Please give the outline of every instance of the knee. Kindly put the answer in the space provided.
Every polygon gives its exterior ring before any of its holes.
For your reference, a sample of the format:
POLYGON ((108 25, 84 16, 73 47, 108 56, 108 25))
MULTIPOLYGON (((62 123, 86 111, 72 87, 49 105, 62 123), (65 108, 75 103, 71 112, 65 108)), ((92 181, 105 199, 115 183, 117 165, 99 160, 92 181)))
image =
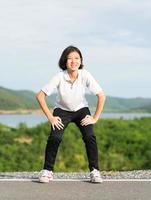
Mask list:
POLYGON ((86 134, 83 138, 84 142, 87 142, 96 141, 96 139, 95 135, 91 134, 87 135, 86 134))

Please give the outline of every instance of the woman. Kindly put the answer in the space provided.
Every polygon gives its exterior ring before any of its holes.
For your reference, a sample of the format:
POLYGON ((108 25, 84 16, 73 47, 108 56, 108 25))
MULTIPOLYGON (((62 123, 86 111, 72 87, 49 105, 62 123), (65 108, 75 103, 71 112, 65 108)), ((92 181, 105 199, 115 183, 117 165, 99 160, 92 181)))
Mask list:
POLYGON ((39 176, 39 181, 44 183, 48 182, 53 179, 53 173, 55 161, 59 145, 62 139, 63 134, 65 129, 70 122, 73 122, 77 125, 81 132, 83 141, 84 141, 86 149, 89 164, 90 174, 90 178, 92 182, 102 182, 101 176, 99 171, 98 160, 98 151, 97 147, 96 138, 93 131, 93 126, 98 120, 103 108, 105 100, 105 96, 102 89, 89 72, 83 69, 83 58, 81 53, 79 49, 73 46, 69 46, 63 51, 59 61, 59 66, 62 70, 49 81, 41 90, 37 95, 37 99, 43 111, 51 124, 51 132, 47 142, 45 153, 45 160, 44 167, 39 176), (92 93, 98 97, 97 105, 96 110, 93 116, 91 116, 85 96, 85 89, 88 88, 92 93), (57 89, 58 95, 55 106, 53 112, 51 112, 46 103, 45 99, 46 95, 50 95, 55 90, 53 89, 57 89))

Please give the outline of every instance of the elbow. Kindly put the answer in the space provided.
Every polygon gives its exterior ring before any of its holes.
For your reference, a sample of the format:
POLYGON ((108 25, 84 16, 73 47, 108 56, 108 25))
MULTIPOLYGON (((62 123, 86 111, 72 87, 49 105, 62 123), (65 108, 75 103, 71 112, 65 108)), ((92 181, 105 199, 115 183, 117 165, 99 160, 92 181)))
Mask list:
POLYGON ((36 96, 37 101, 40 102, 44 99, 44 94, 41 90, 36 96))

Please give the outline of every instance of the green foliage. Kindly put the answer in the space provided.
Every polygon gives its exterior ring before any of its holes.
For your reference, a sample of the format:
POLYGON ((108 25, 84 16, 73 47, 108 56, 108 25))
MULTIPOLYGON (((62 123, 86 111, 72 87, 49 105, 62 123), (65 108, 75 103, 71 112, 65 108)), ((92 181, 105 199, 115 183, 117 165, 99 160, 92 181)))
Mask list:
MULTIPOLYGON (((147 169, 151 169, 151 118, 143 118, 139 119, 130 120, 116 119, 101 119, 94 125, 94 129, 97 140, 99 155, 99 162, 101 170, 124 170, 147 169)), ((45 147, 50 130, 50 124, 46 123, 39 124, 37 127, 29 128, 24 123, 20 123, 17 128, 13 128, 0 124, 0 171, 38 171, 42 169, 44 160, 45 147)), ((85 148, 80 131, 72 122, 65 131, 57 156, 55 167, 55 171, 63 171, 67 172, 76 171, 88 171, 88 163, 85 148)))

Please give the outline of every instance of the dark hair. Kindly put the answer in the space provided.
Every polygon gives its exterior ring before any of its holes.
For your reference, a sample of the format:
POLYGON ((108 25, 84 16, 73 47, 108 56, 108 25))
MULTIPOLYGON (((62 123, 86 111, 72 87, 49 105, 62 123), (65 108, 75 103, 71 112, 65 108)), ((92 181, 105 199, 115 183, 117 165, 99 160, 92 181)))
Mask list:
POLYGON ((67 69, 66 64, 67 60, 67 56, 72 52, 77 52, 79 55, 81 59, 81 64, 79 68, 80 69, 82 69, 84 65, 83 64, 83 58, 80 50, 76 47, 72 46, 68 46, 68 47, 63 50, 65 51, 63 51, 61 56, 59 60, 59 64, 58 62, 60 68, 63 70, 66 70, 67 69))

